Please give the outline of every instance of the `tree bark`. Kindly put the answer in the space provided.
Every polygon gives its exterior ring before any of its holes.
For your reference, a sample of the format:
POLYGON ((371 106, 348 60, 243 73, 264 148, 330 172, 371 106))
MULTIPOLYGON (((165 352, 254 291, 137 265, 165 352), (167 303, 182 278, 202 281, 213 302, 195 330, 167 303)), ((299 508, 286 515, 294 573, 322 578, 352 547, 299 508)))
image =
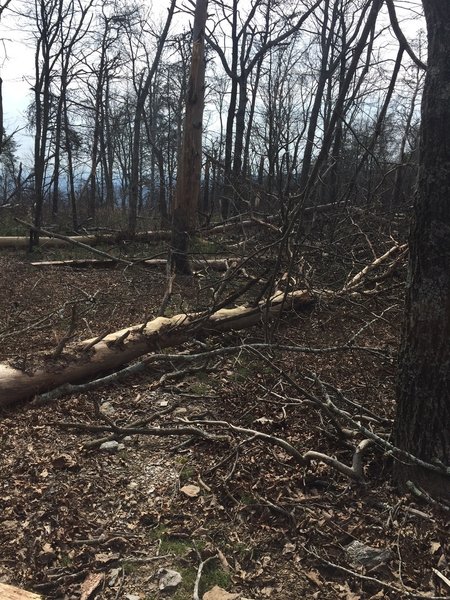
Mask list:
POLYGON ((190 275, 192 271, 190 266, 187 252, 190 233, 195 230, 197 224, 202 162, 202 135, 205 85, 205 72, 204 39, 208 0, 197 0, 194 21, 191 67, 187 90, 186 107, 180 165, 177 179, 173 218, 171 250, 171 264, 176 273, 190 275))
MULTIPOLYGON (((405 319, 399 366, 397 405, 394 439, 396 445, 428 462, 439 461, 450 465, 450 202, 450 3, 446 0, 422 0, 427 22, 429 47, 428 64, 422 107, 422 124, 420 144, 419 177, 414 209, 414 221, 410 236, 410 256, 405 319)), ((409 479, 432 492, 450 497, 450 478, 421 471, 417 466, 395 462, 394 479, 403 487, 409 479)))

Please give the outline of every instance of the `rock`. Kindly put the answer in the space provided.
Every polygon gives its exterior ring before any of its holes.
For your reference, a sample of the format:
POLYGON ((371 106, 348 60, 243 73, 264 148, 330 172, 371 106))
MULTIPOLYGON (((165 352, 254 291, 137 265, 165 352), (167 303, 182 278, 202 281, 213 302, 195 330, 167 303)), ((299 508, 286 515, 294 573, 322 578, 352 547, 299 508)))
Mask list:
POLYGON ((120 448, 121 444, 115 440, 111 440, 113 441, 108 441, 101 444, 99 448, 101 450, 113 453, 117 452, 120 448))
POLYGON ((116 411, 110 402, 107 401, 102 404, 101 407, 102 412, 108 416, 112 416, 114 415, 116 411))
POLYGON ((141 596, 140 595, 130 594, 126 594, 125 597, 126 600, 141 600, 141 596))
POLYGON ((376 548, 368 546, 357 540, 356 540, 344 548, 350 560, 353 564, 358 564, 363 566, 368 570, 370 570, 387 563, 390 559, 392 554, 390 550, 385 548, 376 548))
POLYGON ((162 568, 157 571, 157 574, 159 587, 160 591, 168 591, 175 590, 182 581, 182 577, 180 573, 174 570, 162 568))
POLYGON ((110 570, 109 574, 108 585, 112 588, 116 583, 118 579, 122 569, 120 568, 114 568, 110 570))

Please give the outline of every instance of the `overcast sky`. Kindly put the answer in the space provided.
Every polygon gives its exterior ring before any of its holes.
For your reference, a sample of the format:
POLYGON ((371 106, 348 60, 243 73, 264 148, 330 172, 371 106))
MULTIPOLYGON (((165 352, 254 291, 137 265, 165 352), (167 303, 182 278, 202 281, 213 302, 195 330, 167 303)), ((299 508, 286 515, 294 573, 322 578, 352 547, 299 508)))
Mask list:
MULTIPOLYGON (((31 156, 33 140, 31 134, 25 130, 25 111, 32 98, 31 88, 33 79, 34 63, 34 51, 30 37, 20 26, 20 18, 15 15, 8 9, 4 14, 0 23, 0 75, 3 81, 4 126, 8 135, 17 130, 21 130, 14 137, 21 147, 19 152, 21 159, 27 161, 31 156)), ((396 7, 404 32, 412 42, 416 38, 419 27, 424 27, 423 21, 413 20, 417 15, 421 14, 421 0, 396 0, 396 7)), ((12 8, 19 6, 19 1, 13 0, 12 8)), ((29 0, 24 0, 23 7, 29 6, 29 0)), ((160 6, 167 3, 160 2, 160 6)), ((184 14, 182 18, 188 18, 184 14)))

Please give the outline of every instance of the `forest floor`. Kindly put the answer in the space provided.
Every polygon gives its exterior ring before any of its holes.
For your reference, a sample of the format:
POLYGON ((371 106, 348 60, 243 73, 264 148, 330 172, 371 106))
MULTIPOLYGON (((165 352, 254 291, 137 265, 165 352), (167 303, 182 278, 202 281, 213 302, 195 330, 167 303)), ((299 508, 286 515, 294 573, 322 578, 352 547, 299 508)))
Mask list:
MULTIPOLYGON (((25 404, 0 411, 0 580, 55 599, 151 600, 169 596, 175 600, 193 599, 197 579, 199 596, 212 600, 253 599, 296 600, 300 598, 357 600, 362 599, 449 596, 450 590, 440 575, 449 578, 449 516, 442 508, 399 493, 391 483, 392 458, 373 448, 364 457, 365 483, 355 482, 320 461, 301 468, 283 449, 248 435, 234 435, 226 442, 167 436, 129 435, 114 453, 85 445, 101 435, 82 426, 107 425, 109 419, 120 425, 146 418, 161 429, 179 423, 181 419, 223 421, 285 439, 302 452, 309 450, 326 453, 350 465, 356 442, 339 437, 328 417, 300 392, 317 393, 316 377, 339 388, 349 400, 381 417, 369 425, 388 433, 394 414, 396 356, 401 319, 403 267, 394 285, 377 295, 321 300, 306 314, 287 314, 275 325, 222 335, 220 344, 262 341, 272 332, 280 342, 311 348, 342 347, 329 353, 274 353, 269 362, 241 352, 177 380, 145 373, 115 385, 68 396, 41 407, 25 404), (174 592, 160 592, 161 568, 179 572, 183 579, 174 592), (374 550, 375 562, 355 558, 355 541, 374 550), (354 335, 354 348, 343 348, 354 335), (67 428, 67 422, 80 424, 79 428, 67 428)), ((24 368, 52 350, 66 331, 74 301, 80 307, 75 338, 80 340, 141 322, 159 310, 165 287, 165 273, 147 269, 104 269, 36 268, 23 251, 3 251, 0 256, 0 360, 24 368)), ((209 305, 211 283, 207 277, 176 279, 169 315, 209 305)), ((338 250, 334 256, 323 251, 316 269, 318 281, 328 287, 343 264, 338 250)), ((72 257, 75 250, 46 250, 44 245, 40 259, 72 257)), ((207 342, 214 348, 218 338, 207 342)))

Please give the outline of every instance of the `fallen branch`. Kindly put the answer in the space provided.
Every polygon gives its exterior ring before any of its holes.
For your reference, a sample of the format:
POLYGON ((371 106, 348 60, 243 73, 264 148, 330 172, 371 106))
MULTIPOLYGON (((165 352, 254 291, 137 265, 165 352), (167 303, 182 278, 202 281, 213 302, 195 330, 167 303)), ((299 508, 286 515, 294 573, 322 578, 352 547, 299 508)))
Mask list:
MULTIPOLYGON (((114 257, 101 259, 72 259, 64 260, 36 261, 29 263, 33 266, 38 268, 55 267, 64 267, 78 269, 92 268, 105 269, 115 268, 120 261, 114 257)), ((207 268, 219 271, 226 271, 227 267, 227 263, 226 259, 208 259, 193 259, 192 262, 197 271, 207 268)), ((165 269, 167 264, 167 259, 150 258, 152 259, 126 261, 127 265, 140 265, 152 269, 165 269)), ((101 251, 89 247, 89 250, 97 254, 101 251)), ((74 238, 69 238, 73 244, 78 245, 74 238)))
POLYGON ((307 554, 311 555, 324 564, 363 581, 374 583, 382 587, 398 593, 403 597, 432 600, 450 600, 450 596, 432 596, 425 592, 419 593, 409 589, 396 586, 373 577, 356 572, 326 559, 315 552, 302 545, 303 548, 307 554))
POLYGON ((219 435, 211 434, 193 425, 189 425, 173 427, 121 427, 113 425, 95 425, 78 422, 72 422, 56 421, 51 424, 70 431, 72 429, 94 433, 105 432, 115 433, 122 436, 135 435, 149 435, 161 437, 188 435, 214 442, 229 442, 231 437, 224 435, 219 435))
POLYGON ((218 558, 218 555, 213 555, 215 556, 211 556, 204 560, 201 560, 197 570, 197 574, 194 586, 193 597, 194 600, 200 600, 199 592, 199 588, 202 572, 204 568, 207 564, 213 560, 218 558))
POLYGON ((87 250, 90 252, 108 259, 116 263, 120 263, 130 266, 134 263, 127 260, 113 256, 107 253, 92 247, 92 246, 80 241, 76 238, 67 236, 36 227, 35 226, 16 217, 13 219, 21 224, 38 233, 49 237, 50 238, 54 238, 87 250))
MULTIPOLYGON (((368 347, 350 346, 336 346, 317 348, 277 344, 256 343, 252 344, 242 344, 235 346, 221 347, 198 353, 160 354, 152 354, 139 362, 123 368, 108 375, 80 384, 73 384, 67 383, 35 397, 32 402, 32 406, 41 406, 69 394, 84 393, 105 386, 118 383, 130 376, 149 370, 153 366, 163 363, 208 361, 212 359, 246 351, 252 352, 264 350, 311 354, 324 354, 359 350, 366 351, 382 350, 368 347)), ((91 341, 81 351, 86 352, 109 334, 104 333, 91 341)), ((344 398, 350 404, 357 407, 360 412, 367 412, 375 421, 378 417, 371 411, 344 398)), ((174 376, 180 372, 176 371, 168 374, 164 374, 161 378, 174 376)), ((378 419, 381 423, 383 419, 378 419)))

